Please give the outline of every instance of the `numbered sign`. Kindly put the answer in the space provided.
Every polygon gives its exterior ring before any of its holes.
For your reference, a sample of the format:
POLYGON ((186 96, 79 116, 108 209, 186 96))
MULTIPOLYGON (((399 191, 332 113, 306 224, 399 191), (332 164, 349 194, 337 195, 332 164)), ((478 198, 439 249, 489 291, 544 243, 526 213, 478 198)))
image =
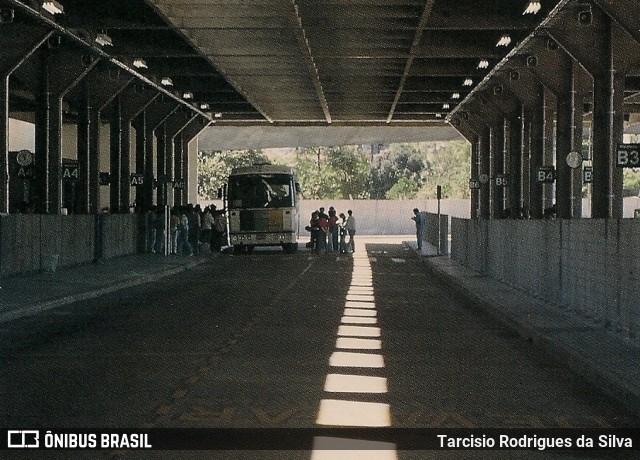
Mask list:
POLYGON ((182 180, 176 180, 174 181, 173 182, 173 188, 176 189, 184 189, 184 181, 182 180))
POLYGON ((65 181, 71 181, 71 182, 79 180, 79 163, 77 160, 73 160, 63 159, 62 162, 62 180, 65 181))
POLYGON ((593 167, 589 166, 587 166, 583 168, 583 183, 593 183, 593 167))
POLYGON ((616 154, 616 166, 622 168, 633 168, 640 167, 640 144, 618 144, 616 154))
POLYGON ((27 166, 21 166, 17 169, 17 173, 16 174, 18 178, 23 179, 30 179, 34 178, 35 174, 34 173, 34 169, 33 165, 29 165, 27 166))
POLYGON ((495 186, 498 187, 506 187, 509 185, 508 180, 508 176, 505 174, 497 174, 495 178, 495 186))
POLYGON ((469 189, 474 190, 480 189, 481 187, 480 181, 477 179, 471 179, 469 182, 469 189))
POLYGON ((130 185, 133 186, 143 186, 144 184, 144 178, 142 173, 132 173, 130 177, 130 185))
POLYGON ((556 180, 555 168, 552 166, 540 166, 536 172, 536 181, 540 183, 552 183, 556 180))

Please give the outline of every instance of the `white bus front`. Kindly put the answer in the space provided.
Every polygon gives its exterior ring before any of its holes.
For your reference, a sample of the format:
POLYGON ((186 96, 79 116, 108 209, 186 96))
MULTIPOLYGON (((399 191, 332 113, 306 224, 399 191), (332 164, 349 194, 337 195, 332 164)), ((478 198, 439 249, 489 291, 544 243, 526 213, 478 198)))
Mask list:
POLYGON ((257 171, 251 167, 235 169, 229 177, 227 193, 230 241, 236 253, 253 250, 254 246, 282 246, 285 251, 293 252, 297 249, 299 225, 295 179, 292 172, 276 172, 283 167, 263 166, 257 171))

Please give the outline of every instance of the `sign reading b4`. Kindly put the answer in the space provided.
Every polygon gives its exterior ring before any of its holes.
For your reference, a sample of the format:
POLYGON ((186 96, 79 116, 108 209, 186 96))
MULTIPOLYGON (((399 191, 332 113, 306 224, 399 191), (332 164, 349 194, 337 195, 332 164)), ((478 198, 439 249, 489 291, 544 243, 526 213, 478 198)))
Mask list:
POLYGON ((540 166, 536 172, 536 178, 537 182, 542 183, 553 183, 556 178, 555 168, 552 166, 540 166))

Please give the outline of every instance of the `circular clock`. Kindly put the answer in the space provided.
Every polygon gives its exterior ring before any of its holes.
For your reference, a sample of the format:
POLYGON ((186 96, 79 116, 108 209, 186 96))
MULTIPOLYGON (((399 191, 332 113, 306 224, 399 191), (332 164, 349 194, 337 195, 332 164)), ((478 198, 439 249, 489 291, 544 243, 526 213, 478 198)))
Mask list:
POLYGON ((32 153, 28 150, 22 150, 18 152, 16 159, 17 163, 21 166, 29 166, 33 161, 33 157, 32 153))
POLYGON ((582 164, 583 159, 581 153, 576 151, 573 151, 568 154, 566 158, 566 162, 569 167, 573 169, 579 168, 582 164))

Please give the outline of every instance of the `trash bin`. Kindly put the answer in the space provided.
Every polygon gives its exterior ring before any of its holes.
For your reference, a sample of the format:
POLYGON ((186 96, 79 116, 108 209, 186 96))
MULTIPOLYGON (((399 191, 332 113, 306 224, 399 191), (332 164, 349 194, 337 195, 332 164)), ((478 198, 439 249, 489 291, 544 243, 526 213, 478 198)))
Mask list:
POLYGON ((56 271, 59 260, 59 254, 49 253, 44 253, 42 259, 42 266, 45 272, 53 274, 56 271))

